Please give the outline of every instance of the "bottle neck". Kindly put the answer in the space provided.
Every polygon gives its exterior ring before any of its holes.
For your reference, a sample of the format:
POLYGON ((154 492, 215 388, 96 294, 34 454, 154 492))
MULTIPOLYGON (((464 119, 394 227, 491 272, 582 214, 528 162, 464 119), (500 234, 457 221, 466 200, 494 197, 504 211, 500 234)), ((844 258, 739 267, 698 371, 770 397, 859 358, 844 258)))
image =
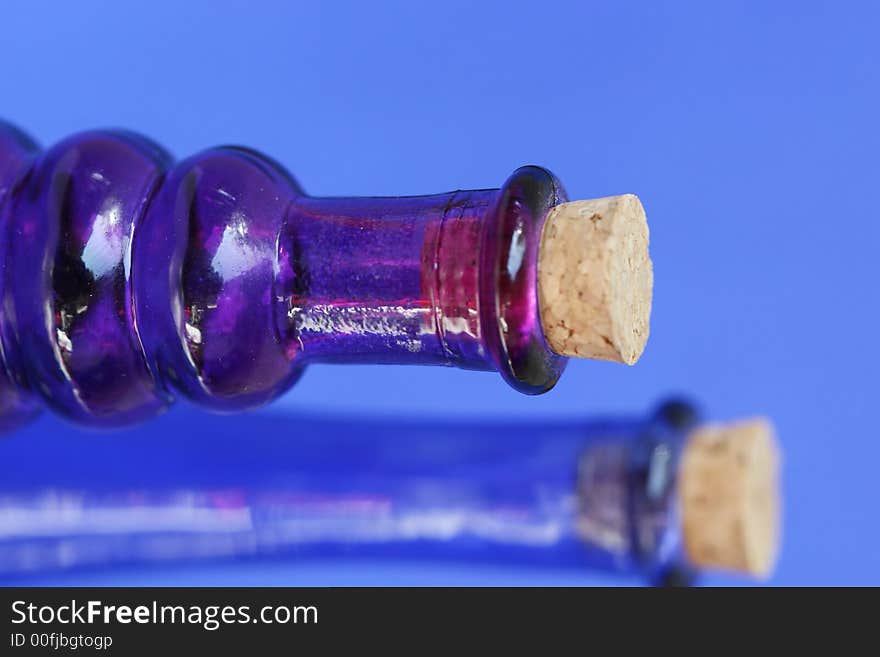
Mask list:
POLYGON ((551 351, 543 334, 538 301, 537 278, 539 249, 544 221, 550 209, 566 201, 566 194, 553 174, 536 167, 523 167, 514 172, 499 190, 460 191, 432 196, 393 198, 309 198, 301 195, 293 199, 279 237, 275 289, 277 329, 285 342, 286 355, 295 367, 312 362, 443 364, 469 369, 498 371, 513 388, 528 394, 539 394, 551 388, 562 373, 567 359, 551 351))
POLYGON ((482 321, 480 289, 487 222, 498 196, 498 190, 479 190, 419 197, 383 198, 298 199, 289 214, 281 238, 282 260, 290 269, 281 273, 281 330, 294 354, 306 361, 435 364, 480 370, 496 369, 485 346, 485 328, 482 321))

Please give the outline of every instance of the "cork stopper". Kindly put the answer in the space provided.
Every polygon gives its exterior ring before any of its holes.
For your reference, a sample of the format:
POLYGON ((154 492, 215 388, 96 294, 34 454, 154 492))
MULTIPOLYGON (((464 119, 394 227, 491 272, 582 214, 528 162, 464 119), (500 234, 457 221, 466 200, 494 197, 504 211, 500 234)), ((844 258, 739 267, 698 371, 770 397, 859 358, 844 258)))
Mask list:
POLYGON ((685 549, 688 558, 695 566, 736 571, 758 577, 766 577, 773 568, 778 550, 780 509, 778 476, 779 454, 772 426, 766 419, 757 418, 733 423, 698 427, 689 437, 683 452, 679 475, 679 488, 685 549))
POLYGON ((653 270, 648 251, 649 233, 644 210, 637 196, 628 194, 603 198, 565 203, 553 208, 546 217, 540 247, 538 265, 538 285, 541 321, 545 337, 552 351, 565 356, 598 359, 633 365, 643 352, 648 338, 653 284, 653 270))

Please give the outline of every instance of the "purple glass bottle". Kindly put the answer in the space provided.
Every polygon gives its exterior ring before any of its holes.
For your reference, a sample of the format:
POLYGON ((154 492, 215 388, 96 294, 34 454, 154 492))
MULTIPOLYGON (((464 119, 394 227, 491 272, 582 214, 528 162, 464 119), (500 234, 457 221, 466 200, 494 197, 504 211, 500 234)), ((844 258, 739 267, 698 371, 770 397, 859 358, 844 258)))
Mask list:
POLYGON ((31 417, 43 403, 79 422, 112 427, 147 418, 167 407, 175 390, 209 408, 234 411, 264 404, 291 386, 308 362, 436 364, 499 372, 515 389, 528 394, 542 393, 554 386, 567 360, 550 349, 541 329, 535 277, 541 230, 547 211, 568 199, 556 177, 537 167, 519 168, 499 189, 402 198, 310 198, 281 166, 257 153, 232 146, 210 150, 176 164, 161 148, 140 136, 123 132, 95 132, 76 135, 43 152, 17 130, 0 124, 0 240, 2 312, 0 316, 0 423, 9 428, 31 417))

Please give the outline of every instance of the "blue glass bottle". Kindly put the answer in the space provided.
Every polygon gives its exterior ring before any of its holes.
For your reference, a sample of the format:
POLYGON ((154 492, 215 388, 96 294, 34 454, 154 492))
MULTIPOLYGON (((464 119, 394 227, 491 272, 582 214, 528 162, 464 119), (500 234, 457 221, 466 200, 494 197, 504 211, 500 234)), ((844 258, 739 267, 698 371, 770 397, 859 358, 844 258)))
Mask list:
POLYGON ((55 569, 217 558, 237 560, 271 556, 300 561, 319 558, 441 559, 469 562, 570 568, 635 575, 653 583, 689 581, 695 570, 683 546, 677 481, 682 444, 699 419, 690 405, 671 401, 645 417, 584 421, 517 422, 403 421, 298 417, 296 441, 285 430, 287 418, 262 414, 236 419, 207 416, 198 420, 199 435, 192 435, 191 410, 181 408, 147 426, 132 428, 123 439, 73 429, 60 435, 47 417, 0 443, 0 575, 8 578, 55 569), (44 457, 31 458, 34 448, 44 457))

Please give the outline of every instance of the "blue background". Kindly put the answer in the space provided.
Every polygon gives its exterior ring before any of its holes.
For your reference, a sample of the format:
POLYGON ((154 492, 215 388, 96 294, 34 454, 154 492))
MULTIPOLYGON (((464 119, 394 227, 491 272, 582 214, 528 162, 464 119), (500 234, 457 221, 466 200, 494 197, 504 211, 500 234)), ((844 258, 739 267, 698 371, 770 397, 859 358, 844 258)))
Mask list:
MULTIPOLYGON (((592 362, 572 362, 557 388, 541 398, 519 397, 495 375, 432 368, 315 366, 288 395, 264 412, 285 414, 279 425, 294 433, 297 410, 545 417, 644 411, 672 391, 691 394, 716 419, 763 413, 775 419, 785 451, 785 545, 773 584, 880 584, 877 463, 880 447, 874 416, 878 397, 877 217, 880 13, 875 3, 452 2, 73 2, 4 3, 0 9, 0 114, 46 144, 85 128, 119 126, 143 131, 182 156, 219 143, 238 142, 262 150, 286 164, 310 193, 317 195, 399 195, 499 185, 519 164, 534 163, 549 167, 564 181, 572 198, 637 192, 648 211, 657 278, 652 333, 646 354, 635 368, 592 362)), ((377 564, 359 567, 329 563, 318 566, 208 568, 45 578, 40 583, 362 584, 375 583, 590 583, 600 581, 583 573, 377 564)), ((712 584, 739 580, 713 576, 712 584)))

